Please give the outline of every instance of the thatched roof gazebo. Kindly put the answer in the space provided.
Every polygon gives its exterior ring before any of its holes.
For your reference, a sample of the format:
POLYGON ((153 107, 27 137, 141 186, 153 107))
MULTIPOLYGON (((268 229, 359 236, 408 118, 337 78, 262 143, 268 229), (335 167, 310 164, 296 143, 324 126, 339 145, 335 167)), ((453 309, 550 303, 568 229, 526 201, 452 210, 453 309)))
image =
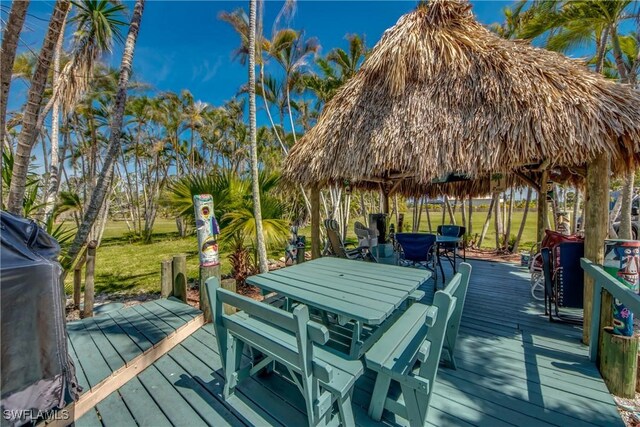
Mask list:
POLYGON ((478 176, 532 167, 543 169, 558 166, 582 168, 599 153, 610 153, 617 170, 637 158, 640 145, 640 92, 608 80, 560 54, 533 47, 526 42, 506 40, 492 33, 474 19, 467 2, 434 0, 401 17, 395 26, 386 31, 356 75, 344 85, 326 106, 316 125, 292 149, 285 165, 285 177, 308 186, 323 186, 348 181, 351 185, 368 188, 379 183, 392 186, 406 179, 417 185, 430 183, 432 179, 451 173, 478 176))
MULTIPOLYGON (((325 107, 317 123, 291 150, 284 168, 284 178, 311 188, 313 255, 319 256, 319 187, 349 183, 351 187, 380 188, 386 196, 396 191, 408 193, 438 177, 461 174, 474 178, 500 173, 519 175, 525 182, 535 182, 534 171, 539 176, 537 190, 545 195, 549 169, 562 168, 585 176, 587 194, 585 255, 595 262, 603 262, 603 244, 607 231, 609 171, 623 171, 640 160, 640 93, 633 88, 610 81, 563 55, 534 47, 525 42, 502 39, 475 21, 467 1, 432 0, 400 18, 396 25, 386 31, 356 75, 343 86, 325 107)), ((588 341, 592 285, 585 286, 585 341, 588 341)), ((542 231, 547 214, 545 204, 539 203, 538 228, 542 231)))

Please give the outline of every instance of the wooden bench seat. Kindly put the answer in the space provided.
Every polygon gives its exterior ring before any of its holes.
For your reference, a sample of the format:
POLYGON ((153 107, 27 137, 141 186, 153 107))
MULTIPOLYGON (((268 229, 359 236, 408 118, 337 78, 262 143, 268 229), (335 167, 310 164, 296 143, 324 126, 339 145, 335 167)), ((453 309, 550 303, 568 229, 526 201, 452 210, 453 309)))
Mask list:
POLYGON ((242 380, 267 368, 272 368, 275 363, 287 370, 290 378, 304 397, 309 426, 328 426, 341 425, 347 427, 356 426, 350 399, 356 379, 365 372, 363 364, 360 360, 351 360, 332 349, 323 347, 329 339, 329 331, 325 326, 310 320, 308 306, 298 304, 291 313, 220 288, 217 279, 211 277, 205 284, 213 316, 217 342, 222 360, 225 380, 224 393, 225 399, 234 393, 236 387, 242 380), (250 347, 254 356, 249 365, 241 366, 244 346, 250 347), (225 314, 222 304, 227 304, 240 310, 233 314, 225 314))
POLYGON ((433 324, 438 313, 436 307, 417 303, 410 306, 407 310, 366 354, 367 367, 376 371, 382 371, 393 377, 402 377, 408 374, 412 367, 420 350, 425 342, 428 330, 433 324))
POLYGON ((371 348, 365 354, 366 367, 377 373, 368 414, 374 419, 380 421, 384 408, 407 419, 412 427, 425 425, 428 409, 441 356, 445 345, 448 362, 455 368, 454 350, 464 303, 468 286, 471 268, 470 264, 462 263, 457 273, 444 290, 436 292, 432 306, 417 302, 411 305, 371 348), (391 381, 399 382, 403 397, 397 399, 388 398, 391 381), (420 361, 418 370, 415 366, 420 361))
MULTIPOLYGON (((344 355, 329 347, 314 345, 314 359, 325 363, 330 367, 331 377, 328 381, 321 381, 324 386, 334 393, 344 396, 351 390, 357 378, 364 373, 364 366, 362 361, 346 359, 344 355)), ((243 312, 238 312, 234 321, 251 330, 255 330, 260 327, 260 333, 264 336, 288 349, 293 353, 297 352, 296 335, 289 332, 265 323, 258 319, 248 315, 243 312)))

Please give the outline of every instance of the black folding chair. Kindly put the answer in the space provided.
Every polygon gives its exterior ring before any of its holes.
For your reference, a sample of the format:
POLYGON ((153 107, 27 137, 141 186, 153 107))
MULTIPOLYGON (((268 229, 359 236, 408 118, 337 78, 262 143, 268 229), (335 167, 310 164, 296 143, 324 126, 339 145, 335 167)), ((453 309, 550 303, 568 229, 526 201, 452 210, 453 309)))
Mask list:
POLYGON ((445 256, 456 255, 456 248, 462 247, 463 253, 462 259, 466 262, 466 245, 464 239, 465 234, 466 236, 466 229, 464 226, 454 225, 439 225, 437 228, 437 234, 443 236, 455 237, 460 238, 461 236, 464 240, 460 243, 443 243, 439 245, 445 256))

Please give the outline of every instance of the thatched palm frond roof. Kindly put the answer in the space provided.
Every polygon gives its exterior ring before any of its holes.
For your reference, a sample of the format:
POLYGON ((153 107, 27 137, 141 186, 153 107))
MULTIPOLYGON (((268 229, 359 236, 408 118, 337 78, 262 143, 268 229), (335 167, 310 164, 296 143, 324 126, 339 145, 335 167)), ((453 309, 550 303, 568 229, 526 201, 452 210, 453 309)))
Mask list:
POLYGON ((400 18, 396 25, 386 31, 354 78, 348 81, 325 107, 317 124, 292 148, 285 165, 285 178, 308 185, 326 185, 349 181, 351 185, 367 187, 374 183, 410 179, 416 185, 427 184, 434 178, 453 171, 480 177, 533 164, 570 167, 587 164, 600 152, 610 152, 616 165, 637 161, 640 150, 640 91, 608 80, 560 54, 533 47, 524 42, 505 40, 490 32, 475 20, 467 2, 433 0, 400 18))

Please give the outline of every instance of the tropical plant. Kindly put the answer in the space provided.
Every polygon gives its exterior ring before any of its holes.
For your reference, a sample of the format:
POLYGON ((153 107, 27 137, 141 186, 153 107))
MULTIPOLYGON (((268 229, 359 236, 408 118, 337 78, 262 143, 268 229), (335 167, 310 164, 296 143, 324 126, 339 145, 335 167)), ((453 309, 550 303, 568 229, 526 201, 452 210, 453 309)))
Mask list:
POLYGON ((104 201, 113 176, 113 165, 118 153, 127 96, 128 83, 131 72, 134 50, 143 14, 145 0, 137 0, 134 9, 122 58, 117 92, 110 129, 110 136, 107 151, 103 161, 102 169, 97 182, 90 201, 86 209, 83 220, 69 249, 65 262, 67 268, 71 266, 80 252, 99 213, 103 206, 104 201))

